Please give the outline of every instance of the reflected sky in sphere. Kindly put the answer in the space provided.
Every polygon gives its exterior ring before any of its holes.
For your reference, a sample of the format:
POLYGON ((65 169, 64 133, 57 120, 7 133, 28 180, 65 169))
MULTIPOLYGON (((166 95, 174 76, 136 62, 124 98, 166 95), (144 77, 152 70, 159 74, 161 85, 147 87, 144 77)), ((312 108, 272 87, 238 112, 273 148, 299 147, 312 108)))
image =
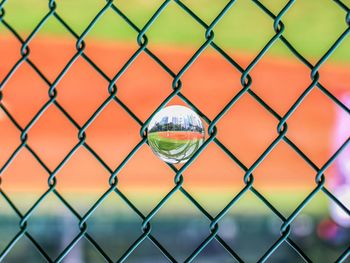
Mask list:
POLYGON ((147 135, 149 144, 154 153, 161 159, 166 162, 175 164, 176 163, 184 163, 191 157, 204 142, 205 134, 202 121, 194 111, 186 107, 177 105, 173 105, 164 108, 155 115, 150 122, 148 128, 148 135, 147 135))

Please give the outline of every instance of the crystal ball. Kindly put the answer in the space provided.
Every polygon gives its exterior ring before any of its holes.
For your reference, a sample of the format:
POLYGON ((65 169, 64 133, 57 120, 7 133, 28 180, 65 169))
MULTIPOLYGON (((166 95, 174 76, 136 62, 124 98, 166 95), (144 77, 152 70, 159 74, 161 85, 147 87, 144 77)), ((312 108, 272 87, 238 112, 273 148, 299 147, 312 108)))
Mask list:
POLYGON ((149 144, 154 153, 162 160, 168 163, 176 164, 177 163, 184 163, 188 161, 203 143, 205 138, 205 134, 202 121, 194 111, 186 107, 177 105, 171 105, 173 106, 168 106, 156 113, 149 123, 147 136, 149 144))

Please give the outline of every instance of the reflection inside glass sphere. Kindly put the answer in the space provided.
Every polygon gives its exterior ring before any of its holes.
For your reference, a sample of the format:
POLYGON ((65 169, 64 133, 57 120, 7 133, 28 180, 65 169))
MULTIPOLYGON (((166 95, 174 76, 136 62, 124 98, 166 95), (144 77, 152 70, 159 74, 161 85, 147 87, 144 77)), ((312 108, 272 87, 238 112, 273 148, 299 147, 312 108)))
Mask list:
POLYGON ((154 153, 160 158, 166 162, 171 163, 184 163, 192 156, 203 143, 205 135, 202 121, 196 113, 190 109, 183 106, 174 105, 163 108, 155 115, 150 122, 148 128, 148 142, 154 153))

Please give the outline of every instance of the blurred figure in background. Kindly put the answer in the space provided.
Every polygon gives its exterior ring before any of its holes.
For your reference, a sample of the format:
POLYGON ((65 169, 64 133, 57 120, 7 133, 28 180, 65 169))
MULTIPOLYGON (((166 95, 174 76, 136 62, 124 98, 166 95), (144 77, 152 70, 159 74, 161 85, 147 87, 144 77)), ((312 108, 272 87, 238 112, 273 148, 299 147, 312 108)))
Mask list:
MULTIPOLYGON (((335 161, 336 176, 334 177, 334 181, 331 189, 333 190, 332 192, 349 210, 350 204, 350 148, 348 144, 347 146, 337 158, 335 161)), ((336 115, 335 132, 333 137, 334 139, 333 146, 338 147, 344 143, 344 139, 348 139, 350 134, 350 115, 342 109, 338 109, 336 115)), ((350 216, 337 205, 333 201, 330 208, 331 216, 335 222, 341 226, 346 227, 350 227, 350 216)), ((341 100, 349 109, 350 107, 350 91, 342 95, 341 100)), ((338 149, 334 149, 335 152, 338 149)))
MULTIPOLYGON (((320 223, 317 232, 322 239, 330 241, 335 244, 343 242, 350 228, 350 216, 346 211, 333 201, 330 201, 329 209, 331 220, 327 219, 320 223)), ((330 182, 330 190, 335 197, 347 207, 347 209, 350 209, 350 147, 348 144, 343 151, 338 156, 335 161, 335 175, 330 182)), ((350 114, 337 106, 335 124, 335 129, 332 138, 333 152, 337 151, 340 146, 349 138, 350 132, 350 114)), ((350 105, 350 91, 341 96, 341 100, 349 109, 350 105)))

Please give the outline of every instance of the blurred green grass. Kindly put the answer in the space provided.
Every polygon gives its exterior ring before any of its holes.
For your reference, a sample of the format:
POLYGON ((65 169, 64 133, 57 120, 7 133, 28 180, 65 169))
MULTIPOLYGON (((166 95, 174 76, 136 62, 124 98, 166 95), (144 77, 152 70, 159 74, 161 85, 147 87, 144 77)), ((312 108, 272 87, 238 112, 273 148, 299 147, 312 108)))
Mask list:
POLYGON ((152 133, 150 133, 148 134, 148 138, 149 142, 152 147, 157 149, 159 148, 164 150, 164 154, 165 153, 172 150, 181 148, 187 145, 191 144, 192 140, 179 140, 172 138, 166 138, 162 137, 156 132, 152 133))
MULTIPOLYGON (((323 55, 346 28, 345 18, 346 12, 332 1, 327 0, 311 1, 297 1, 285 15, 282 20, 286 26, 284 36, 304 55, 309 59, 317 60, 323 55)), ((275 33, 273 29, 273 20, 268 16, 251 1, 238 0, 214 29, 216 43, 231 52, 242 51, 257 53, 275 33)), ((172 1, 146 33, 150 43, 187 46, 197 47, 205 41, 205 30, 192 18, 173 1, 172 1)), ((47 0, 10 0, 4 6, 6 13, 4 18, 15 29, 24 34, 28 35, 49 10, 47 0)), ((56 1, 58 14, 80 35, 106 2, 102 0, 62 0, 56 1)), ((97 39, 127 41, 136 41, 137 34, 117 15, 112 10, 108 10, 88 34, 87 38, 97 39)), ((120 0, 113 2, 141 29, 163 1, 157 0, 120 0)), ((228 1, 224 0, 183 0, 183 3, 208 24, 212 22, 228 1)), ((54 18, 50 18, 41 30, 40 35, 68 36, 69 34, 54 18)), ((329 59, 337 61, 350 61, 350 41, 349 36, 329 59)), ((260 0, 276 15, 288 1, 260 0)), ((279 40, 269 52, 275 55, 291 56, 290 52, 279 40)), ((5 28, 1 24, 0 33, 5 35, 5 28)))
MULTIPOLYGON (((238 188, 231 191, 226 190, 214 191, 194 190, 189 192, 199 203, 203 207, 212 215, 216 215, 232 200, 239 190, 238 188)), ((266 193, 263 193, 266 199, 286 217, 292 213, 297 207, 300 202, 308 195, 308 191, 294 190, 285 191, 272 189, 266 193)), ((241 197, 229 211, 228 214, 249 215, 253 216, 260 215, 273 215, 273 212, 260 200, 249 191, 241 197)), ((175 215, 188 216, 202 214, 182 193, 178 192, 170 198, 160 210, 162 217, 171 217, 175 215)), ((159 203, 166 193, 161 193, 155 189, 139 189, 136 191, 128 191, 124 192, 134 205, 146 215, 159 203)), ((80 192, 62 191, 61 194, 70 204, 75 209, 81 214, 85 214, 98 199, 103 194, 92 191, 82 193, 80 192)), ((111 209, 117 209, 119 216, 128 217, 133 217, 136 215, 119 196, 115 194, 110 194, 102 203, 99 207, 97 214, 109 213, 111 209)), ((36 210, 35 214, 41 216, 49 214, 62 213, 68 211, 55 195, 50 194, 45 200, 36 210)), ((312 201, 305 206, 302 212, 310 215, 325 216, 328 214, 328 205, 329 201, 324 194, 317 194, 312 201)), ((37 198, 32 193, 24 192, 18 192, 11 195, 12 200, 19 209, 24 213, 31 207, 37 198)), ((12 209, 5 206, 1 214, 14 214, 12 209)))

